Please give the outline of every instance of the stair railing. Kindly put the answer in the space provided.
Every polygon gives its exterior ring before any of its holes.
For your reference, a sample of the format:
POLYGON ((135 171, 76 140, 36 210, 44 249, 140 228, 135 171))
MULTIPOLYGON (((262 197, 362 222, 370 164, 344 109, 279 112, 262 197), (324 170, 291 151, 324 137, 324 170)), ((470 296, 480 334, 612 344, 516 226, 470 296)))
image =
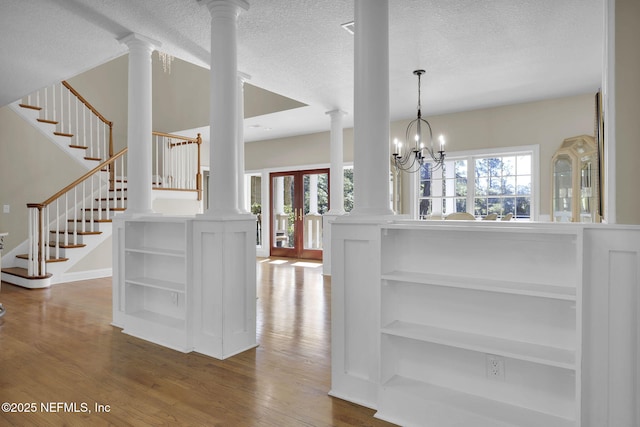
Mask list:
POLYGON ((97 233, 95 223, 110 221, 116 211, 125 210, 126 191, 125 184, 126 157, 127 147, 48 198, 44 202, 27 204, 29 213, 28 230, 29 247, 28 256, 28 275, 39 277, 46 275, 46 262, 61 260, 60 248, 71 247, 81 244, 79 236, 97 233))
POLYGON ((29 95, 23 100, 23 104, 34 107, 40 107, 40 118, 57 124, 59 135, 72 137, 72 147, 85 149, 85 158, 95 160, 105 160, 113 155, 113 123, 107 119, 100 113, 67 82, 63 81, 50 87, 43 88, 29 95))
POLYGON ((197 192, 197 199, 202 200, 201 146, 202 142, 200 133, 194 138, 159 132, 152 132, 153 137, 152 152, 152 183, 154 190, 193 191, 197 192))

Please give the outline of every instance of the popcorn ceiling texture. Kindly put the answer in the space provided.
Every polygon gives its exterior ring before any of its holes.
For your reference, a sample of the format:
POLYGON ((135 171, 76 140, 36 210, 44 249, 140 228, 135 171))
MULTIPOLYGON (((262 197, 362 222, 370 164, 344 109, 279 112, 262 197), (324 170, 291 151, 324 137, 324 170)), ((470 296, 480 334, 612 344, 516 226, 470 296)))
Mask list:
MULTIPOLYGON (((602 81, 603 9, 601 0, 498 0, 482 1, 460 0, 389 0, 390 18, 390 99, 392 120, 407 118, 415 114, 416 81, 411 71, 423 67, 427 72, 423 79, 423 113, 430 115, 597 91, 602 81)), ((38 88, 73 76, 126 53, 128 49, 116 40, 132 31, 162 42, 160 50, 206 68, 209 61, 210 16, 207 8, 195 0, 41 0, 37 2, 20 0, 3 0, 0 6, 0 53, 4 59, 0 64, 0 107, 38 88)), ((309 106, 289 113, 300 115, 293 122, 308 129, 326 130, 330 126, 325 111, 337 108, 353 113, 353 37, 339 26, 353 19, 353 0, 249 0, 250 9, 241 13, 238 20, 238 62, 240 71, 249 75, 251 84, 300 101, 309 106)), ((274 118, 281 127, 288 121, 274 118)))

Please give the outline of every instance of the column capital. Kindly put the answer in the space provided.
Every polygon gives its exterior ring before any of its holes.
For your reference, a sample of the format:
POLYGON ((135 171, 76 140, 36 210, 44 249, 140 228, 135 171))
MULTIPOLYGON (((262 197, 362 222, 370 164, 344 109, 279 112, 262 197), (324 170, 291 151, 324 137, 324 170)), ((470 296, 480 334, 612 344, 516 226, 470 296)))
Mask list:
POLYGON ((324 113, 328 115, 331 117, 331 118, 345 116, 348 114, 347 112, 340 109, 333 109, 335 110, 331 110, 324 113))
POLYGON ((248 10, 250 6, 247 0, 196 0, 199 4, 207 7, 212 15, 215 10, 221 7, 235 6, 236 10, 236 15, 241 11, 239 9, 248 10))
POLYGON ((152 50, 159 49, 162 45, 162 43, 153 39, 147 37, 137 33, 129 33, 129 34, 117 40, 121 43, 126 45, 130 48, 137 46, 146 47, 152 50))

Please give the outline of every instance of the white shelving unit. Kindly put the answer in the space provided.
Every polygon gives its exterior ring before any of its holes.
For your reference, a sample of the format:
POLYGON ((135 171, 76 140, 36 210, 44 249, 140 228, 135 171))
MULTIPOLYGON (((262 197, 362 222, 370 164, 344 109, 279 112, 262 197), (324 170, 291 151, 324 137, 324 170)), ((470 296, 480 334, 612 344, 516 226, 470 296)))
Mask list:
POLYGON ((188 312, 189 304, 187 256, 188 222, 177 218, 172 219, 147 217, 143 219, 127 221, 125 225, 125 237, 124 254, 126 258, 124 275, 125 333, 187 353, 193 349, 188 324, 188 312))
POLYGON ((429 225, 389 224, 382 227, 381 279, 380 380, 377 417, 406 426, 518 426, 527 427, 580 426, 580 403, 582 230, 573 226, 531 227, 505 224, 467 227, 438 224, 429 225))

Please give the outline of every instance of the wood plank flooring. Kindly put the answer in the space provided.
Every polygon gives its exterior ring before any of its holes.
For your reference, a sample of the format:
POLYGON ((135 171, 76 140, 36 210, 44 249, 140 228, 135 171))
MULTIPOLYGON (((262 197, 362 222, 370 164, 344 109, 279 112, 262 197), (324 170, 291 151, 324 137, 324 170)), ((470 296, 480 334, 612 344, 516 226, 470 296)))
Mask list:
POLYGON ((330 386, 330 278, 322 277, 320 264, 281 260, 259 259, 257 264, 258 280, 258 347, 223 361, 194 353, 184 354, 123 334, 119 328, 111 326, 111 278, 53 285, 50 289, 30 290, 3 283, 0 298, 8 313, 0 320, 0 402, 14 402, 14 409, 36 409, 30 413, 0 412, 0 425, 27 426, 386 426, 391 424, 372 418, 375 411, 327 396, 330 386))

